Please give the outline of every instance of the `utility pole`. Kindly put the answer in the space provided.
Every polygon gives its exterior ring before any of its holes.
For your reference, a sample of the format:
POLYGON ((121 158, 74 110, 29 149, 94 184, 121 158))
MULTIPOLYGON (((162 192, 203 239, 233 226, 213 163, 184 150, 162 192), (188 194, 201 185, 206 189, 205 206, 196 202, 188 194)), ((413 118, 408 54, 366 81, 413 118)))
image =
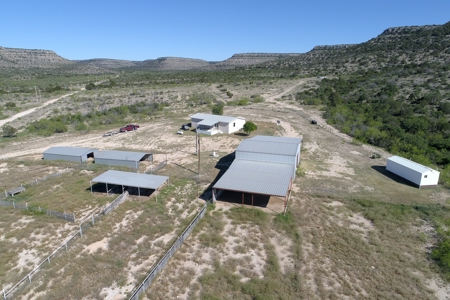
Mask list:
POLYGON ((201 148, 200 145, 200 136, 198 136, 198 155, 197 153, 198 157, 198 175, 200 180, 200 156, 201 158, 200 153, 201 153, 200 148, 201 148))

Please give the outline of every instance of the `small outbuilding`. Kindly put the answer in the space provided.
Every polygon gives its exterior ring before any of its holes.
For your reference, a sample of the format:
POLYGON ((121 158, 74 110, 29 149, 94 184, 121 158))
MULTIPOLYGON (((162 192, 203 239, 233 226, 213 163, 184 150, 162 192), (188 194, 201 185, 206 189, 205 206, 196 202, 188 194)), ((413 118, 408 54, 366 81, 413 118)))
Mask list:
POLYGON ((146 160, 152 160, 153 158, 151 153, 136 152, 128 151, 107 150, 96 153, 95 160, 95 164, 100 164, 112 166, 123 166, 128 167, 134 169, 139 169, 139 162, 146 160))
POLYGON ((191 126, 197 129, 199 133, 208 135, 212 135, 220 133, 229 134, 238 131, 242 129, 245 123, 245 119, 237 117, 229 116, 215 115, 202 113, 198 113, 191 116, 191 126))
POLYGON ((386 170, 399 176, 407 180, 415 185, 420 188, 427 188, 436 187, 438 184, 440 172, 402 157, 398 156, 392 156, 387 159, 386 170))
POLYGON ((86 148, 68 147, 58 146, 56 147, 52 147, 43 152, 43 156, 44 160, 60 160, 76 162, 80 163, 85 162, 90 158, 94 158, 95 154, 94 153, 98 151, 96 149, 86 148))

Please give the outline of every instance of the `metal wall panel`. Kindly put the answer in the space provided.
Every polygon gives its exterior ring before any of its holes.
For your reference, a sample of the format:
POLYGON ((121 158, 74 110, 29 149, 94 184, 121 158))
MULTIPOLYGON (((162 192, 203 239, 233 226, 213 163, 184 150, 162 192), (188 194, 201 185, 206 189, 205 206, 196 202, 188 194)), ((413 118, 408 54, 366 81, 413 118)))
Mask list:
POLYGON ((123 166, 128 167, 133 169, 137 169, 139 166, 139 162, 138 162, 131 160, 119 160, 111 159, 99 158, 95 158, 95 163, 98 164, 113 166, 123 166))
POLYGON ((85 159, 83 161, 82 158, 79 156, 73 156, 57 154, 50 154, 44 153, 43 156, 44 160, 57 160, 70 161, 80 163, 87 160, 87 155, 84 155, 85 159))

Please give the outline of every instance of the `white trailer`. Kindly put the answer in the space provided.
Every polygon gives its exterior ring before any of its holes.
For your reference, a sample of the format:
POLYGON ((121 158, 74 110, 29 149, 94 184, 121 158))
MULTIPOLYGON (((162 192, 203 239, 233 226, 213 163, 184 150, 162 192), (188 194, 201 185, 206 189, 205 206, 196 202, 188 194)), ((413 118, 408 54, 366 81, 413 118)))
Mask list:
POLYGON ((407 159, 402 157, 397 156, 393 156, 387 159, 386 170, 395 174, 409 181, 415 185, 420 188, 425 188, 436 187, 438 183, 440 172, 407 159))

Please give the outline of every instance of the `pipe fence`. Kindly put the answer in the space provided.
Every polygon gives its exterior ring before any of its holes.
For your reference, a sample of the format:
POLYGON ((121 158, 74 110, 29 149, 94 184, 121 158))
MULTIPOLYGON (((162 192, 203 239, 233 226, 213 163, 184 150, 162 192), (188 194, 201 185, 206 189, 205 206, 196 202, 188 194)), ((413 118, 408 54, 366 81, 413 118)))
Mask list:
POLYGON ((131 295, 128 299, 131 300, 136 300, 140 299, 140 297, 150 285, 154 279, 162 270, 167 264, 170 259, 176 252, 180 248, 183 243, 189 236, 197 224, 203 217, 205 214, 207 207, 211 200, 209 200, 201 209, 191 222, 163 256, 161 257, 155 265, 153 265, 148 274, 145 278, 140 285, 134 288, 131 295))
POLYGON ((68 251, 69 245, 74 243, 77 239, 83 237, 83 232, 87 231, 90 227, 94 226, 96 222, 100 221, 102 217, 112 211, 116 207, 128 198, 128 193, 126 190, 124 193, 120 195, 112 202, 104 207, 93 213, 82 221, 80 223, 79 228, 76 232, 69 236, 64 243, 63 243, 30 272, 11 288, 7 291, 3 290, 3 300, 8 300, 8 296, 12 295, 15 291, 19 289, 23 284, 27 283, 31 283, 32 276, 36 275, 40 268, 47 264, 50 264, 51 261, 56 255, 65 250, 68 251))

